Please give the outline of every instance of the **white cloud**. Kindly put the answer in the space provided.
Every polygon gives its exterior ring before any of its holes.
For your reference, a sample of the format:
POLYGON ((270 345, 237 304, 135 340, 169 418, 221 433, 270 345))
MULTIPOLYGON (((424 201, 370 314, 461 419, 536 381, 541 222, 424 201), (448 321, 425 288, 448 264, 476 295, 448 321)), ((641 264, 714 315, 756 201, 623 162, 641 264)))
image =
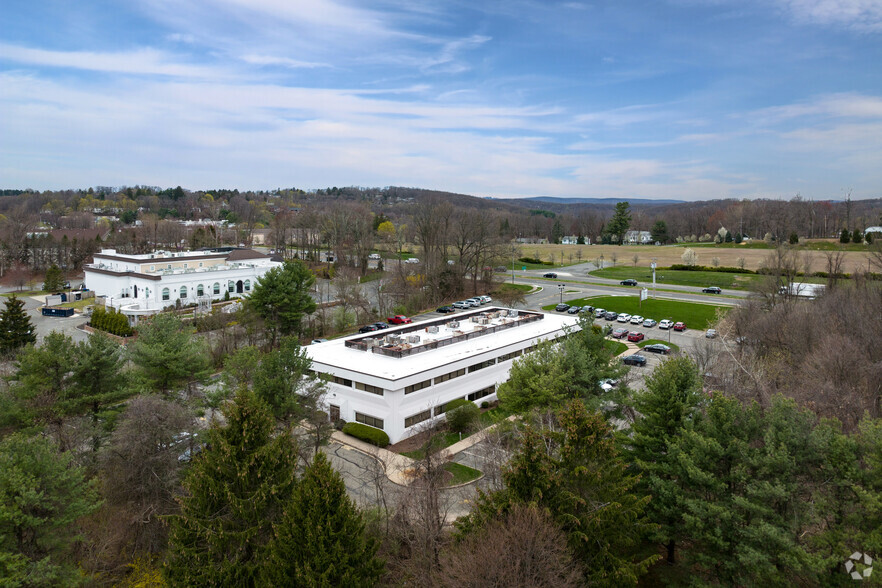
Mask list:
POLYGON ((299 68, 309 69, 327 67, 332 67, 330 64, 297 60, 284 57, 280 57, 268 55, 247 54, 241 56, 240 59, 247 63, 255 65, 277 65, 292 68, 299 68))
POLYGON ((882 32, 882 3, 878 0, 777 0, 782 4, 785 11, 797 21, 823 25, 839 26, 865 32, 882 32))

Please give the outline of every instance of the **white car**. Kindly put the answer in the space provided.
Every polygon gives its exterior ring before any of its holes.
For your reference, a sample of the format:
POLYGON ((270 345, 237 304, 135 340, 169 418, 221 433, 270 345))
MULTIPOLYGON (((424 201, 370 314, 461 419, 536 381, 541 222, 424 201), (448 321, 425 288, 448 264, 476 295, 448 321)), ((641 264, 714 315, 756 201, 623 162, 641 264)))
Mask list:
POLYGON ((706 338, 716 338, 717 336, 717 331, 714 329, 708 329, 706 332, 706 338))
POLYGON ((373 253, 368 256, 368 259, 373 260, 377 260, 381 259, 381 258, 380 254, 374 253, 373 253))
POLYGON ((669 329, 673 327, 674 323, 673 321, 666 319, 664 319, 658 323, 658 328, 661 329, 669 329))
POLYGON ((648 318, 643 321, 643 327, 648 328, 654 327, 659 323, 653 319, 648 319, 648 318))
POLYGON ((617 322, 622 323, 627 323, 631 320, 631 316, 632 315, 624 313, 620 313, 617 318, 617 322))
POLYGON ((411 264, 419 264, 420 262, 419 258, 412 257, 405 260, 404 263, 411 264))
POLYGON ((492 302, 492 298, 489 296, 487 295, 483 295, 478 297, 484 304, 492 302))
POLYGON ((483 303, 482 302, 479 298, 475 297, 476 298, 471 298, 466 300, 466 302, 470 303, 473 307, 477 307, 481 305, 483 303))
POLYGON ((644 317, 639 315, 633 315, 630 320, 630 323, 633 324, 640 325, 644 321, 644 317))
POLYGON ((457 301, 452 304, 453 307, 457 309, 465 309, 471 307, 471 306, 472 305, 465 301, 457 301))

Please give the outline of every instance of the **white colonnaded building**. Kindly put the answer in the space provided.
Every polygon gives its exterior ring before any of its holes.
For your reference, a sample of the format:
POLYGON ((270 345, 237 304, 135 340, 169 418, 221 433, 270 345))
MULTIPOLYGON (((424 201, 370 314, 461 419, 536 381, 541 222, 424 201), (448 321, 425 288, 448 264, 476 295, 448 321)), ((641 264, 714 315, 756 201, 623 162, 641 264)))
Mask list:
POLYGON ((514 359, 531 350, 542 340, 559 338, 579 326, 575 315, 556 315, 495 307, 389 329, 310 345, 305 349, 312 361, 312 369, 330 379, 326 400, 331 418, 358 422, 384 430, 393 444, 419 431, 427 422, 443 416, 445 403, 464 397, 478 404, 496 399, 497 386, 507 380, 514 359))
POLYGON ((248 296, 256 281, 272 268, 282 266, 281 262, 256 251, 244 249, 172 252, 162 251, 146 254, 122 254, 113 249, 104 249, 93 255, 93 263, 84 266, 85 285, 97 295, 105 297, 105 303, 126 315, 132 325, 137 324, 138 317, 155 314, 170 306, 174 307, 179 299, 182 305, 222 300, 227 293, 232 297, 248 296))

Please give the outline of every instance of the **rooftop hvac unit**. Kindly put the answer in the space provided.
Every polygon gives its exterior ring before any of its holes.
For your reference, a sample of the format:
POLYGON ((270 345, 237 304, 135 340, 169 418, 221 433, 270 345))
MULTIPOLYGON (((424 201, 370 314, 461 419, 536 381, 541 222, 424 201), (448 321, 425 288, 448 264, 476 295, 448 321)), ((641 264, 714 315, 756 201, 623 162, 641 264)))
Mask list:
POLYGON ((480 317, 478 321, 477 321, 479 325, 486 325, 489 323, 489 319, 484 317, 480 317))
POLYGON ((427 327, 426 331, 429 333, 437 334, 439 331, 438 325, 434 325, 432 326, 427 327))
POLYGON ((397 345, 400 341, 400 337, 394 334, 390 334, 386 336, 385 341, 388 344, 397 345))
POLYGON ((447 324, 446 326, 451 329, 457 329, 460 325, 458 321, 452 321, 448 323, 447 324))
POLYGON ((372 338, 368 338, 368 339, 363 340, 363 342, 366 346, 369 349, 373 347, 377 344, 376 340, 372 338))
POLYGON ((508 316, 511 317, 517 317, 518 315, 518 311, 514 309, 509 309, 508 312, 508 316))
POLYGON ((421 339, 419 335, 409 335, 407 338, 408 343, 414 344, 419 343, 421 339))
POLYGON ((476 316, 472 316, 470 320, 474 323, 479 323, 482 317, 475 315, 476 316))

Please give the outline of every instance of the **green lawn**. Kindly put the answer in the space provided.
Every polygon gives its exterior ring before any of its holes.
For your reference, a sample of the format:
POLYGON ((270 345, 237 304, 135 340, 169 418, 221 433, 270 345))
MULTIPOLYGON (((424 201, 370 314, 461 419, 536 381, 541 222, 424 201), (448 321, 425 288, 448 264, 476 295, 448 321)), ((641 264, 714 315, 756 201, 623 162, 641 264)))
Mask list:
POLYGON ((479 416, 481 427, 484 428, 501 422, 513 414, 510 410, 506 409, 500 404, 491 409, 482 411, 479 416))
POLYGON ((507 265, 508 271, 515 270, 513 271, 532 270, 541 269, 549 271, 553 271, 554 268, 561 267, 557 265, 547 264, 524 263, 524 262, 517 261, 513 264, 509 262, 507 265))
POLYGON ((698 243, 694 242, 690 243, 680 243, 674 244, 675 246, 692 248, 701 247, 731 248, 738 249, 774 249, 773 245, 769 244, 762 240, 750 240, 750 241, 739 244, 733 242, 721 243, 708 242, 702 243, 698 243))
MULTIPOLYGON (((657 320, 668 319, 685 322, 687 327, 695 329, 706 329, 716 321, 717 312, 724 313, 728 311, 728 307, 706 304, 684 302, 666 299, 651 299, 643 301, 641 306, 639 298, 636 293, 631 296, 603 296, 570 300, 564 301, 571 305, 583 306, 590 305, 621 313, 637 314, 657 320)), ((555 304, 544 306, 542 310, 554 310, 555 304)), ((606 324, 605 320, 597 324, 606 324)))
POLYGON ((651 344, 663 344, 671 348, 672 351, 677 352, 679 351, 679 346, 664 339, 647 339, 636 344, 641 348, 651 344))
POLYGON ((469 482, 481 477, 482 473, 479 470, 453 462, 449 462, 444 465, 445 470, 451 473, 452 477, 447 485, 449 486, 453 486, 469 482))
MULTIPOLYGON (((678 285, 702 287, 717 286, 723 288, 742 290, 748 289, 752 283, 762 277, 754 274, 741 274, 722 272, 671 270, 656 270, 656 283, 678 285)), ((639 286, 651 287, 652 281, 652 273, 649 267, 638 267, 616 266, 590 272, 592 276, 618 280, 632 278, 638 281, 639 286)))
POLYGON ((0 296, 6 297, 10 297, 15 296, 19 298, 31 296, 44 295, 49 292, 38 290, 22 290, 24 291, 19 291, 0 294, 0 296))
POLYGON ((515 290, 520 291, 526 293, 530 292, 533 288, 533 286, 528 284, 519 284, 503 283, 498 286, 494 292, 495 293, 502 291, 511 290, 515 290))
POLYGON ((620 341, 610 340, 605 341, 605 347, 610 350, 610 351, 613 356, 617 356, 626 351, 628 348, 626 344, 620 341))

